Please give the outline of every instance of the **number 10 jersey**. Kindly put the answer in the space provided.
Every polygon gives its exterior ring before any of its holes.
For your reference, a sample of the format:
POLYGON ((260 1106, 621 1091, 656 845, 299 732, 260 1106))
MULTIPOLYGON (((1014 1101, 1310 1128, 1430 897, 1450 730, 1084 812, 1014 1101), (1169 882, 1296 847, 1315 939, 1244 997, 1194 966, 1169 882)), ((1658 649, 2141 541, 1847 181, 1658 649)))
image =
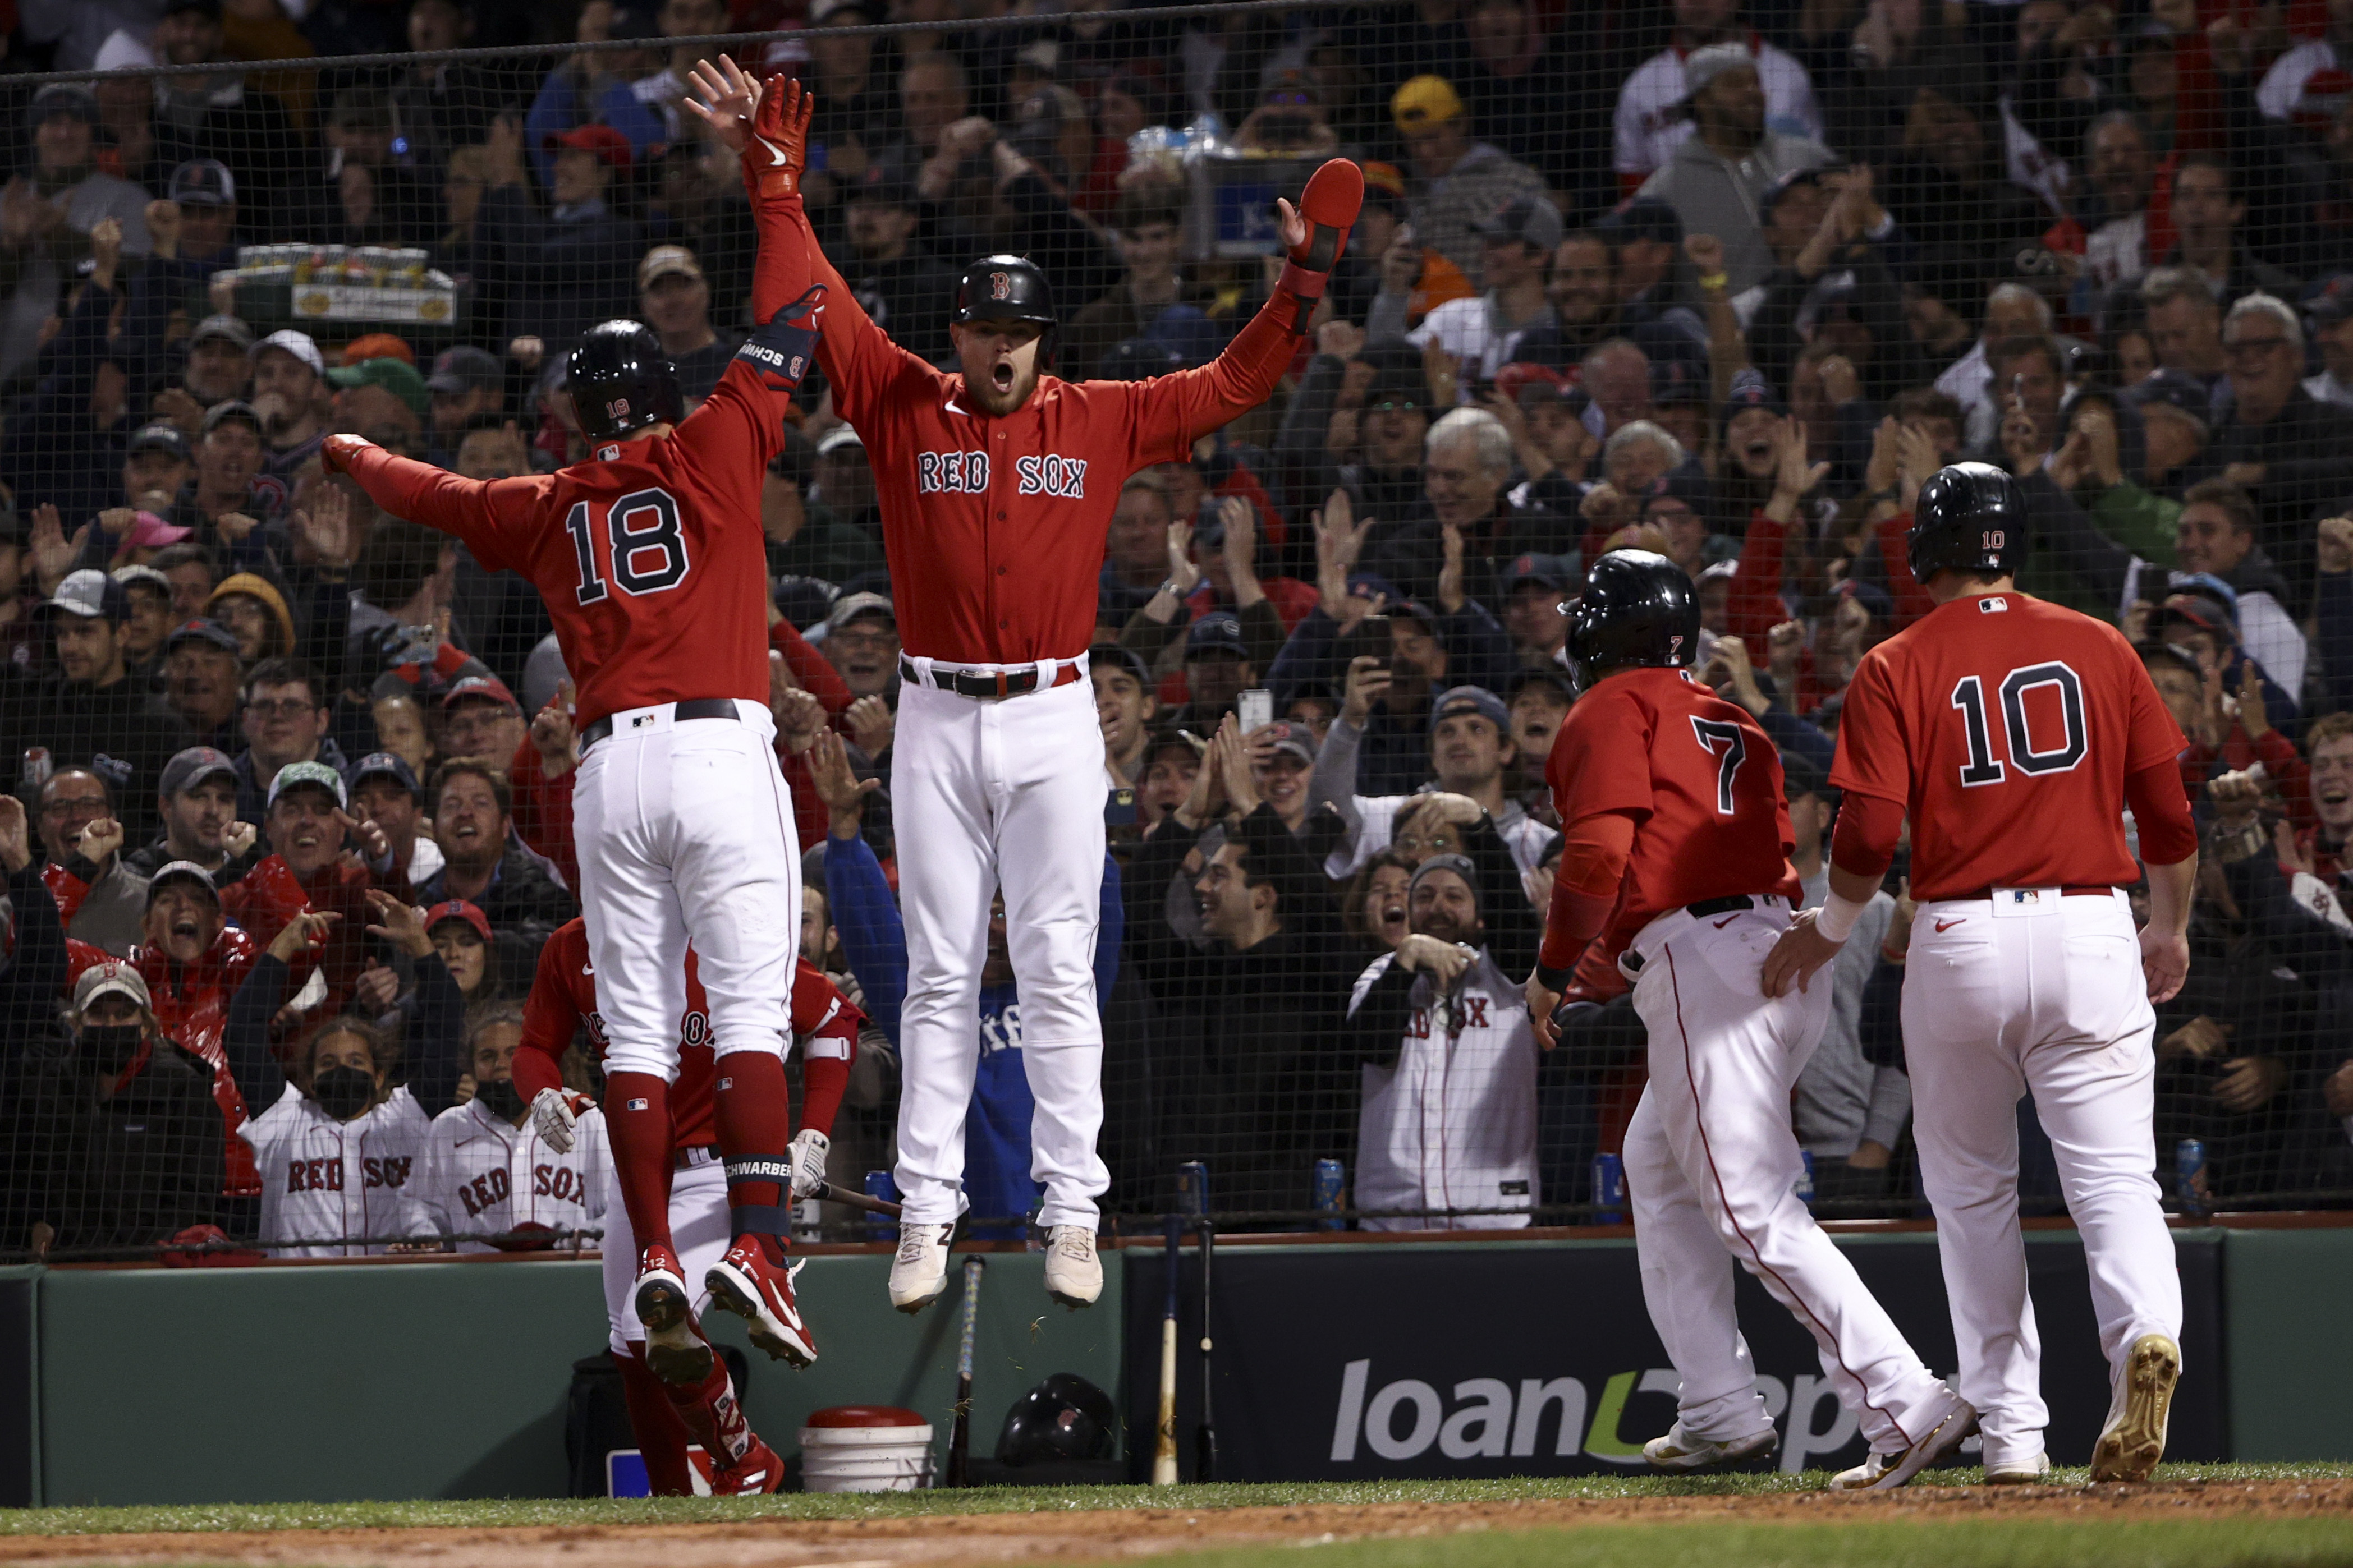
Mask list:
POLYGON ((1923 904, 2003 887, 2126 886, 2140 877, 2122 822, 2126 776, 2177 757, 2187 743, 2133 648, 2115 627, 2058 605, 2009 591, 1964 594, 1865 654, 1843 698, 1832 784, 1904 805, 1911 821, 1910 894, 1923 904))

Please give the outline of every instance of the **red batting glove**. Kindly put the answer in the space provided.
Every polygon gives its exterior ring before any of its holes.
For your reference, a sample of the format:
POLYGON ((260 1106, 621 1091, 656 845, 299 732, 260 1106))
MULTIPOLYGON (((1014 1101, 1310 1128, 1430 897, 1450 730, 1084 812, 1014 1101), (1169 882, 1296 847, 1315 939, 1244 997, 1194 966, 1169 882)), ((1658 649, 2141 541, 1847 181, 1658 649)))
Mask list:
POLYGON ((779 75, 769 78, 763 90, 750 136, 740 156, 746 190, 756 205, 779 201, 799 195, 798 178, 807 166, 807 132, 814 99, 797 82, 779 75))
POLYGON ((375 448, 375 444, 359 436, 347 434, 335 434, 326 437, 322 447, 322 465, 327 471, 334 473, 348 473, 352 471, 351 459, 358 452, 375 448))
POLYGON ((1362 206, 1364 174, 1356 163, 1335 158, 1324 163, 1307 183, 1297 208, 1307 230, 1303 243, 1291 250, 1276 289, 1291 297, 1293 307, 1289 328, 1295 334, 1304 334, 1314 309, 1324 294, 1331 271, 1345 250, 1346 240, 1362 206))

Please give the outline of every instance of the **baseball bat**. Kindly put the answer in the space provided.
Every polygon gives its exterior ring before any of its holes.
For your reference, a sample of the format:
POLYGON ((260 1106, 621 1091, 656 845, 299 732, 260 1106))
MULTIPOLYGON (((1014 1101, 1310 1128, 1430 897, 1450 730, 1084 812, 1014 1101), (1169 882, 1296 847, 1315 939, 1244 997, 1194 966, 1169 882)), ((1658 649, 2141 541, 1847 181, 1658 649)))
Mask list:
POLYGON ((897 1203, 843 1189, 829 1183, 820 1183, 807 1194, 810 1197, 894 1218, 901 1217, 902 1205, 897 1203))
POLYGON ((1201 1363, 1200 1415, 1196 1434, 1196 1483, 1208 1483, 1217 1479, 1217 1444, 1213 1411, 1212 1331, 1211 1328, 1214 1225, 1205 1213, 1198 1223, 1201 1281, 1200 1302, 1201 1325, 1199 1345, 1201 1363))
POLYGON ((945 1484, 952 1489, 970 1486, 968 1467, 969 1430, 975 1341, 979 1290, 984 1261, 979 1256, 967 1256, 964 1263, 964 1302, 958 1360, 957 1387, 945 1484))
POLYGON ((1182 1219, 1174 1213, 1166 1218, 1166 1290, 1161 1350, 1160 1384, 1156 1436, 1152 1479, 1154 1486, 1174 1486, 1178 1480, 1176 1416, 1177 1331, 1177 1282, 1182 1219))

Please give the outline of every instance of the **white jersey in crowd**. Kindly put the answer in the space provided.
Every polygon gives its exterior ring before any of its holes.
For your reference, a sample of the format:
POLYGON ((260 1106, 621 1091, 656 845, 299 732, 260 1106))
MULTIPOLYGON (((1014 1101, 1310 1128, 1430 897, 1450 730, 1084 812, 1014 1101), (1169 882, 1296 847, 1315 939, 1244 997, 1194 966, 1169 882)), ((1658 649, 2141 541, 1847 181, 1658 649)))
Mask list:
POLYGON ((2313 79, 2325 71, 2335 72, 2348 64, 2343 54, 2333 43, 2325 38, 2302 42, 2275 59, 2257 88, 2254 99, 2261 112, 2269 119, 2285 121, 2299 114, 2331 119, 2342 107, 2343 77, 2336 75, 2324 79, 2334 92, 2308 93, 2313 79))
MULTIPOLYGON (((1666 165, 1675 147, 1694 132, 1694 123, 1682 109, 1689 91, 1684 64, 1686 51, 1672 47, 1650 58, 1630 73, 1622 88, 1615 113, 1615 167, 1621 175, 1646 176, 1666 165)), ((1753 36, 1747 41, 1766 99, 1767 129, 1820 141, 1824 132, 1806 70, 1794 58, 1753 36)))
MULTIPOLYGON (((1521 983, 1511 979, 1483 950, 1449 998, 1426 973, 1416 978, 1411 994, 1413 1007, 1395 1065, 1363 1068, 1358 1152, 1353 1195, 1361 1209, 1417 1208, 1505 1209, 1532 1207, 1539 1201, 1535 1112, 1536 1050, 1521 983)), ((1526 1215, 1487 1214, 1454 1217, 1366 1219, 1360 1223, 1367 1230, 1522 1227, 1526 1215)), ((1351 992, 1351 1015, 1396 959, 1385 952, 1364 972, 1351 992)))
MULTIPOLYGON (((1375 856, 1392 846, 1398 816, 1424 797, 1419 795, 1352 797, 1356 825, 1328 853, 1324 866, 1325 875, 1334 881, 1345 881, 1375 856)), ((1540 864, 1541 852, 1556 831, 1529 815, 1515 802, 1507 802, 1503 812, 1494 817, 1495 826, 1524 877, 1540 864)))
MULTIPOLYGON (((544 1142, 528 1116, 520 1129, 493 1115, 478 1100, 449 1108, 433 1120, 420 1161, 410 1184, 420 1235, 463 1238, 502 1234, 533 1226, 567 1232, 596 1225, 606 1212, 611 1162, 604 1117, 593 1107, 578 1115, 575 1145, 568 1153, 558 1153, 544 1142)), ((486 1241, 460 1240, 461 1253, 497 1250, 486 1241)))
POLYGON ((1513 362, 1520 342, 1531 331, 1556 319, 1549 307, 1544 307, 1517 327, 1505 325, 1494 291, 1445 301, 1431 310, 1419 327, 1404 335, 1419 350, 1434 342, 1459 365, 1458 404, 1472 404, 1475 388, 1493 382, 1503 366, 1513 362))
POLYGON ((237 1130, 252 1148, 262 1182, 261 1237, 276 1257, 329 1258, 385 1252, 394 1240, 417 1233, 418 1226, 412 1200, 412 1179, 431 1123, 405 1085, 385 1101, 350 1122, 336 1122, 290 1082, 276 1103, 237 1130), (373 1238, 370 1245, 348 1245, 345 1239, 373 1238))

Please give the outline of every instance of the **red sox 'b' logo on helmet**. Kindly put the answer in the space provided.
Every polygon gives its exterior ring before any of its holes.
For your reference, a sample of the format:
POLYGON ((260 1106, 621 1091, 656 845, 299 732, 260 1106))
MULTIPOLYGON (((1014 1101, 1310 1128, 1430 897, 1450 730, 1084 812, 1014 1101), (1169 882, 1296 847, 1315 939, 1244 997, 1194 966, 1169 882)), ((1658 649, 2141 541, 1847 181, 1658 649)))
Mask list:
POLYGON ((990 298, 1000 301, 1009 300, 1012 289, 1009 277, 1005 271, 993 271, 990 275, 990 298))

